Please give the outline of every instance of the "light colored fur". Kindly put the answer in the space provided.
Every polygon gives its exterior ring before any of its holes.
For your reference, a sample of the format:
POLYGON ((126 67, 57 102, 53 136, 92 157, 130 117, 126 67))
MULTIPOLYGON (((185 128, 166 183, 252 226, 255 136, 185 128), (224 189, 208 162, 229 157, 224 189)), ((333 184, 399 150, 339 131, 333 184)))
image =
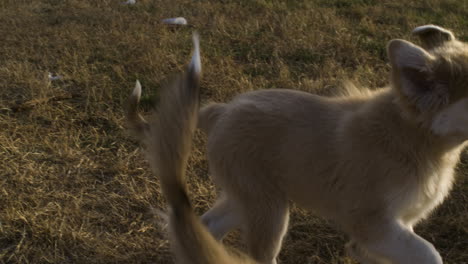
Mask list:
POLYGON ((444 262, 433 245, 413 232, 413 227, 443 201, 452 187, 455 167, 468 136, 468 46, 456 39, 450 31, 431 25, 415 28, 414 34, 421 38, 424 48, 403 40, 393 40, 387 45, 392 70, 390 86, 373 92, 357 92, 352 86, 345 95, 333 98, 326 98, 297 91, 276 89, 255 91, 240 95, 227 104, 212 104, 201 109, 199 116, 199 127, 208 134, 207 153, 213 180, 221 190, 221 199, 201 218, 216 238, 220 239, 232 228, 242 229, 250 256, 261 263, 275 263, 288 223, 290 200, 326 218, 333 220, 351 238, 346 247, 348 254, 363 263, 438 264, 444 262))
POLYGON ((390 87, 374 91, 360 91, 349 85, 346 93, 334 98, 326 98, 292 90, 268 90, 252 92, 240 95, 227 104, 212 104, 201 109, 199 115, 199 127, 208 134, 208 158, 213 179, 222 192, 214 207, 204 214, 202 220, 214 236, 209 235, 193 213, 185 191, 183 182, 191 134, 194 130, 198 102, 194 91, 178 83, 163 97, 156 125, 150 125, 136 113, 137 98, 131 97, 129 111, 130 127, 148 144, 150 161, 161 179, 164 193, 173 209, 171 216, 171 241, 180 263, 244 263, 252 260, 231 254, 212 238, 220 239, 231 229, 238 227, 242 229, 250 255, 260 263, 275 263, 288 222, 288 201, 292 200, 300 205, 336 222, 351 238, 346 247, 348 254, 362 263, 440 264, 443 260, 432 244, 414 233, 413 227, 443 201, 452 187, 454 169, 468 136, 467 112, 468 108, 468 48, 449 31, 429 24, 415 29, 414 34, 420 36, 424 49, 405 40, 394 40, 389 43, 388 50, 392 71, 390 87))
POLYGON ((207 230, 194 213, 187 195, 185 180, 186 165, 192 142, 192 134, 196 127, 199 101, 199 80, 201 72, 201 66, 198 39, 197 35, 194 35, 194 50, 191 62, 186 73, 181 74, 167 87, 165 87, 158 108, 156 120, 150 124, 138 114, 137 108, 141 93, 141 86, 138 80, 133 92, 128 101, 127 118, 130 129, 135 136, 145 144, 148 158, 153 169, 160 179, 163 192, 171 208, 169 216, 170 237, 171 247, 177 263, 218 264, 224 263, 229 264, 252 264, 256 262, 237 252, 225 249, 207 230))

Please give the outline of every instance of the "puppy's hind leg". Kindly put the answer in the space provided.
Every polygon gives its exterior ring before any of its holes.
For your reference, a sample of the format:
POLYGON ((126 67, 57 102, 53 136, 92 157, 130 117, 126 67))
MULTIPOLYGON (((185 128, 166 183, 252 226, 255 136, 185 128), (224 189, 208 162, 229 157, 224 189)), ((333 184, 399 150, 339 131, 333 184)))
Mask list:
POLYGON ((276 260, 281 248, 283 238, 287 230, 289 218, 289 205, 288 200, 278 197, 274 197, 273 200, 268 200, 263 197, 258 197, 255 199, 250 199, 249 204, 245 204, 245 211, 244 213, 245 219, 243 231, 243 235, 246 241, 249 253, 250 256, 260 263, 265 264, 277 264, 276 260))
POLYGON ((202 221, 209 230, 215 239, 220 240, 230 231, 235 228, 241 227, 242 219, 241 212, 235 201, 229 198, 226 193, 221 193, 219 198, 213 207, 203 214, 202 221))

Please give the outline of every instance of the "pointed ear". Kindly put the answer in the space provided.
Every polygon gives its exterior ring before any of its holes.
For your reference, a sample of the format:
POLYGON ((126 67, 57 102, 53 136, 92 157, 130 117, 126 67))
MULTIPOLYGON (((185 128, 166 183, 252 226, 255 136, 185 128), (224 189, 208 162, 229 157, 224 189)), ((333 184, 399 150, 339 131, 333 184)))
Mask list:
POLYGON ((393 80, 400 84, 403 94, 408 95, 420 92, 428 86, 430 71, 429 65, 433 59, 431 55, 422 48, 407 41, 397 39, 389 42, 387 50, 391 65, 394 73, 394 77, 399 78, 399 80, 393 80))
POLYGON ((434 25, 426 25, 420 26, 415 28, 412 32, 413 36, 418 36, 422 42, 422 46, 426 49, 432 49, 442 45, 446 42, 455 40, 456 39, 452 32, 441 27, 434 25))
POLYGON ((433 76, 431 66, 435 58, 422 48, 409 42, 402 40, 393 40, 389 42, 387 49, 392 68, 393 85, 404 101, 410 106, 417 109, 422 112, 436 109, 440 104, 444 104, 448 97, 448 92, 447 87, 443 87, 435 82, 433 76))

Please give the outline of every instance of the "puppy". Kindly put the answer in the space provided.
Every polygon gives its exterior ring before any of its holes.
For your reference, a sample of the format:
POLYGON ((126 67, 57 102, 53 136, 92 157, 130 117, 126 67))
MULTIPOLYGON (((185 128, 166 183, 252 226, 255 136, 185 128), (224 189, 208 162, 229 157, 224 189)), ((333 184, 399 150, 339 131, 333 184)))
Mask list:
POLYGON ((225 263, 240 264, 252 264, 256 262, 237 252, 227 250, 211 236, 199 219, 193 212, 186 190, 185 180, 186 166, 192 142, 192 134, 196 126, 199 101, 199 82, 201 71, 201 65, 198 36, 195 34, 193 38, 194 44, 193 56, 186 72, 178 76, 169 86, 164 88, 156 119, 151 124, 138 114, 137 109, 141 94, 141 86, 138 80, 133 92, 128 100, 127 119, 131 131, 146 147, 147 157, 152 167, 160 179, 163 192, 170 206, 169 223, 171 247, 178 263, 217 264, 225 263))
MULTIPOLYGON (((212 178, 221 191, 220 197, 212 209, 203 215, 202 220, 216 239, 220 239, 233 228, 240 228, 243 232, 249 255, 259 263, 275 264, 288 223, 290 200, 336 223, 351 238, 346 248, 349 255, 362 263, 435 264, 443 263, 442 258, 432 244, 413 232, 413 226, 423 219, 445 199, 453 185, 454 169, 468 136, 468 46, 455 38, 452 32, 437 26, 427 25, 415 28, 413 33, 421 39, 422 47, 404 40, 393 40, 389 42, 387 50, 392 70, 388 87, 374 91, 348 91, 348 95, 328 98, 298 91, 278 89, 262 90, 241 94, 227 104, 212 104, 202 108, 199 114, 199 127, 208 135, 207 152, 212 178)), ((191 106, 180 104, 180 108, 187 109, 191 106)))

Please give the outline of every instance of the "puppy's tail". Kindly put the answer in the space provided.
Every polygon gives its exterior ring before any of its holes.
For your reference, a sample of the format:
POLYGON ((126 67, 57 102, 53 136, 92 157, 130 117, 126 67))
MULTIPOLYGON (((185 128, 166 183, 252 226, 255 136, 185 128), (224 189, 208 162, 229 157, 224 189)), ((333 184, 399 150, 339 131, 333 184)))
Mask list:
POLYGON ((127 101, 126 110, 126 115, 127 123, 129 130, 137 139, 142 140, 149 137, 150 131, 150 127, 147 121, 139 114, 137 110, 139 101, 141 96, 141 90, 142 90, 140 82, 137 80, 133 91, 131 95, 127 101))
MULTIPOLYGON (((149 159, 154 171, 159 175, 163 192, 171 208, 169 219, 171 247, 178 263, 216 264, 229 263, 255 263, 243 255, 229 251, 216 241, 201 222, 194 212, 187 194, 185 179, 186 167, 192 143, 192 135, 196 127, 199 103, 199 84, 201 72, 201 66, 198 35, 194 34, 194 49, 192 59, 186 72, 177 77, 163 92, 158 109, 158 118, 150 125, 135 112, 126 116, 134 119, 129 121, 130 128, 136 129, 135 134, 143 136, 142 140, 147 143, 147 150, 149 159)), ((136 109, 142 88, 135 87, 135 91, 131 95, 129 102, 135 104, 127 109, 136 109)))

